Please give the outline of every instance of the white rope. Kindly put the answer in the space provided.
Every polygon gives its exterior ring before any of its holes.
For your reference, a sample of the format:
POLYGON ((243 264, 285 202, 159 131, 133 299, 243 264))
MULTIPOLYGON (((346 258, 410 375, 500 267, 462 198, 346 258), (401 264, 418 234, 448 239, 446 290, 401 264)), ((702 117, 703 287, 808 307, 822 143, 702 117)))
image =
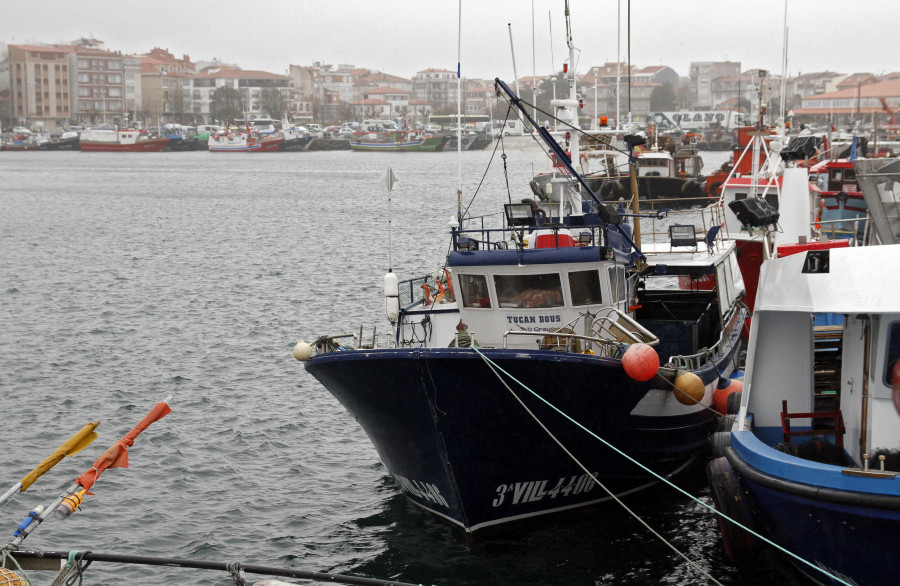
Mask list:
MULTIPOLYGON (((851 583, 840 578, 812 563, 729 517, 725 514, 692 495, 614 446, 565 413, 531 389, 526 385, 504 370, 479 351, 477 347, 471 348, 486 362, 496 375, 497 369, 548 406, 590 435, 620 455, 624 457, 653 476, 704 507, 789 556, 814 569, 840 584, 847 586, 854 586, 851 583)), ((504 380, 500 379, 506 388, 521 402, 504 380)))
POLYGON ((717 585, 724 586, 685 554, 679 550, 663 536, 654 529, 636 513, 632 510, 592 474, 559 440, 537 417, 524 403, 500 375, 494 367, 493 363, 476 349, 474 350, 483 358, 488 366, 506 388, 523 408, 547 434, 589 477, 627 512, 665 545, 686 561, 704 576, 717 585))

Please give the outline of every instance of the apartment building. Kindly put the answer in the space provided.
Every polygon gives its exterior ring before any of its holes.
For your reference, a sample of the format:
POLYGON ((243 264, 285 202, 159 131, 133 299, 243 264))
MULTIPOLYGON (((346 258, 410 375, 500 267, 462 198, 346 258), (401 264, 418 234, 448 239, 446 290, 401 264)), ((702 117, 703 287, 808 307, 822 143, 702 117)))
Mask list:
POLYGON ((67 127, 73 115, 73 92, 77 86, 77 80, 70 75, 71 67, 70 56, 74 55, 75 47, 64 45, 20 45, 12 44, 8 46, 9 87, 10 93, 9 116, 16 124, 36 129, 52 130, 67 127))

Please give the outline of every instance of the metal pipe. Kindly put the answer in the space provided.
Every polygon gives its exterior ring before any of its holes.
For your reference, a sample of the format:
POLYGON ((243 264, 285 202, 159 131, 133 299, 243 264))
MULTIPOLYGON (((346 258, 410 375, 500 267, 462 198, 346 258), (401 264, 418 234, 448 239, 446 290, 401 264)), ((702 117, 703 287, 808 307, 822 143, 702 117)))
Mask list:
MULTIPOLYGON (((160 566, 166 566, 231 572, 236 568, 246 573, 290 577, 312 580, 320 582, 335 582, 371 586, 415 586, 409 583, 354 576, 308 571, 296 569, 257 565, 248 565, 226 562, 213 562, 180 558, 168 558, 152 556, 144 556, 98 553, 87 551, 77 557, 84 561, 160 566)), ((19 558, 44 559, 68 559, 69 551, 17 551, 13 556, 19 558)))

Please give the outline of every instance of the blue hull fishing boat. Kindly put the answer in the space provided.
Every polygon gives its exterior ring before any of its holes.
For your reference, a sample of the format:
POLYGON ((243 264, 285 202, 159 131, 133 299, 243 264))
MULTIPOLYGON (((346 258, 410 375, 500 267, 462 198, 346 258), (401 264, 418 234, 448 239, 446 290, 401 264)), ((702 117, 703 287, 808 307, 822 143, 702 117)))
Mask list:
POLYGON ((723 519, 720 525, 729 557, 742 562, 755 556, 762 536, 784 549, 799 568, 819 583, 865 585, 897 583, 900 565, 894 554, 900 539, 900 341, 900 226, 896 220, 900 202, 900 160, 876 159, 856 162, 856 171, 870 210, 877 237, 867 246, 820 248, 811 242, 808 249, 763 263, 751 329, 744 388, 734 426, 721 444, 723 456, 710 462, 708 472, 717 508, 755 533, 751 533, 723 519))
MULTIPOLYGON (((636 199, 630 212, 603 203, 581 179, 558 144, 543 127, 539 133, 558 159, 569 165, 565 188, 555 184, 553 207, 535 209, 532 202, 506 204, 502 218, 469 220, 460 211, 450 233, 451 247, 441 271, 401 282, 392 271, 385 276, 385 306, 392 329, 391 342, 383 347, 357 333, 319 336, 313 343, 298 342, 293 353, 364 429, 400 490, 416 504, 473 535, 519 521, 587 506, 641 489, 688 466, 702 450, 718 415, 710 407, 719 381, 736 369, 745 310, 740 302, 743 289, 733 244, 716 237, 721 211, 693 212, 692 224, 672 222, 662 242, 653 230, 641 234, 628 223, 640 215, 636 199), (714 283, 707 288, 678 289, 678 278, 714 283)), ((570 72, 570 99, 558 101, 573 129, 573 160, 578 158, 575 76, 570 72)), ((499 79, 496 89, 528 120, 528 107, 499 79)), ((569 38, 570 60, 574 64, 574 48, 569 38)))

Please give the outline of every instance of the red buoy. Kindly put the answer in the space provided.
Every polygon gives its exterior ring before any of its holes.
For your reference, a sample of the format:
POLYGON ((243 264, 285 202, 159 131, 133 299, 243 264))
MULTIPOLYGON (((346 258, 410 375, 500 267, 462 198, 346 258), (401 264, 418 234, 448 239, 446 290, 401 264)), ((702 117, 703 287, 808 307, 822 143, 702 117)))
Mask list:
POLYGON ((743 387, 743 382, 738 380, 731 379, 727 379, 728 383, 724 388, 719 386, 714 393, 713 398, 713 404, 716 411, 720 414, 724 415, 727 411, 728 396, 736 392, 741 392, 743 387))
POLYGON ((622 358, 622 363, 626 373, 631 378, 638 381, 647 381, 654 377, 659 369, 660 365, 659 355, 649 344, 639 343, 629 346, 622 358))

